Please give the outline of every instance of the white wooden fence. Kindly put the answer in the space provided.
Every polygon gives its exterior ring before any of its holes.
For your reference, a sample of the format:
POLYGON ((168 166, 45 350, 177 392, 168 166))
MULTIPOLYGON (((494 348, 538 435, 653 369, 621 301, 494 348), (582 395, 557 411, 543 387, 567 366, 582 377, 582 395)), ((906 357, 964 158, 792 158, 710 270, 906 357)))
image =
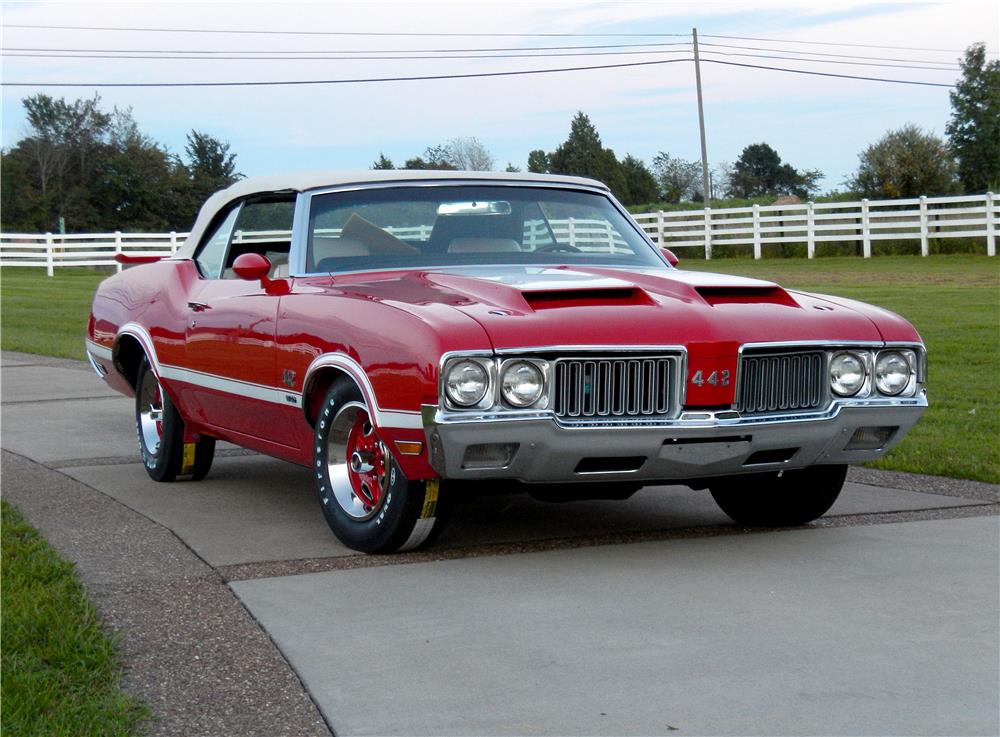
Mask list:
POLYGON ((638 214, 634 217, 653 240, 684 255, 683 249, 697 249, 709 260, 716 246, 735 246, 758 259, 762 257, 764 245, 772 244, 805 244, 807 257, 813 258, 819 243, 857 242, 865 259, 871 256, 873 241, 918 241, 920 255, 928 256, 930 239, 953 238, 984 238, 988 255, 995 256, 999 211, 994 193, 980 195, 851 202, 807 203, 788 205, 756 205, 749 207, 670 212, 663 211, 638 214))
MULTIPOLYGON (((755 205, 751 207, 649 212, 633 216, 655 243, 674 249, 683 257, 691 249, 708 260, 719 245, 761 259, 764 246, 775 244, 805 244, 807 257, 815 256, 817 243, 860 243, 862 256, 871 257, 873 241, 914 241, 914 252, 918 241, 920 255, 928 256, 930 239, 957 238, 983 238, 988 256, 995 256, 997 233, 1000 229, 1000 210, 993 192, 985 195, 784 205, 755 205)), ((44 266, 51 277, 56 267, 81 266, 123 266, 115 261, 115 254, 169 256, 182 245, 188 233, 114 233, 94 234, 0 234, 0 266, 44 266)), ((580 246, 585 250, 626 247, 624 241, 604 221, 564 220, 551 223, 557 238, 580 246)), ((429 238, 429 225, 396 230, 397 235, 419 240, 429 238)), ((246 234, 250 237, 288 238, 288 232, 246 234)), ((533 231, 524 234, 529 242, 538 235, 533 231)))

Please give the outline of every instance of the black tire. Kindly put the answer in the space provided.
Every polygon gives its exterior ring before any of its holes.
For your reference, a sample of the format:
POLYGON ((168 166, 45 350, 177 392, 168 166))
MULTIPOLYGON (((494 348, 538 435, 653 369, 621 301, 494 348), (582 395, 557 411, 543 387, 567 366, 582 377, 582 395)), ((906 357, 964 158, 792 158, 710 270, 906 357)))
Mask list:
POLYGON ((812 466, 784 472, 729 477, 714 482, 709 486, 712 496, 721 509, 738 524, 750 527, 782 527, 803 525, 820 517, 832 507, 841 492, 846 476, 847 465, 812 466))
POLYGON ((144 465, 148 474, 153 480, 161 482, 172 482, 179 476, 187 476, 194 480, 205 478, 211 467, 215 449, 215 439, 204 435, 196 442, 184 444, 184 422, 169 396, 162 388, 149 363, 148 358, 143 357, 137 373, 135 415, 138 444, 144 465))
POLYGON ((325 519, 336 537, 346 546, 365 553, 384 553, 410 551, 428 545, 436 538, 445 524, 448 510, 447 496, 437 481, 410 481, 405 477, 392 454, 379 438, 369 418, 362 394, 353 382, 346 378, 336 381, 330 388, 319 411, 314 430, 314 475, 319 500, 325 519))

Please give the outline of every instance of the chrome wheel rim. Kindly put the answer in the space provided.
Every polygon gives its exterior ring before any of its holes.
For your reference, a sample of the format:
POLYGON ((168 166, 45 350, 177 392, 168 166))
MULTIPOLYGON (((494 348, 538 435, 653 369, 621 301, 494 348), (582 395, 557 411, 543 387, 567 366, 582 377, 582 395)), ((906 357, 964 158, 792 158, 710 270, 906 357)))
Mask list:
MULTIPOLYGON (((365 406, 358 402, 351 402, 344 405, 332 420, 326 443, 326 471, 333 498, 343 511, 354 520, 363 521, 374 517, 384 504, 389 484, 388 457, 384 443, 378 437, 365 406)), ((323 503, 329 503, 329 497, 323 503)))
POLYGON ((163 434, 163 401, 161 388, 158 381, 152 371, 147 371, 144 375, 142 383, 139 389, 139 435, 145 451, 152 456, 156 456, 159 451, 163 434))

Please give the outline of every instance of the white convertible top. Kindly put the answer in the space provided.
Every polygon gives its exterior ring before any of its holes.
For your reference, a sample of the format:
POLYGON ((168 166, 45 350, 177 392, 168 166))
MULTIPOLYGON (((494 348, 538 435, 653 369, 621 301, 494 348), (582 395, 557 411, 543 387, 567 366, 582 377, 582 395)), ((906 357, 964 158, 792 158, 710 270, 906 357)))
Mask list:
POLYGON ((431 180, 544 183, 595 188, 609 191, 606 185, 596 180, 572 176, 526 173, 434 170, 365 170, 361 171, 324 171, 298 172, 245 178, 214 194, 204 203, 185 242, 175 256, 181 258, 191 258, 207 227, 218 212, 234 201, 255 195, 283 192, 302 192, 310 190, 365 184, 423 182, 431 180))

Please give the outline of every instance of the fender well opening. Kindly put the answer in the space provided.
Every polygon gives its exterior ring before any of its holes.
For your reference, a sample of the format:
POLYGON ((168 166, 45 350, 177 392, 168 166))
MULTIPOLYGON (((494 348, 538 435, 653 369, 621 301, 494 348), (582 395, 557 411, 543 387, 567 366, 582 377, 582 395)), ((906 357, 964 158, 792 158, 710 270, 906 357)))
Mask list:
POLYGON ((131 387, 135 390, 139 366, 146 353, 137 339, 129 335, 122 335, 115 346, 113 356, 114 365, 120 374, 127 380, 131 387))
POLYGON ((327 393, 334 382, 341 378, 345 378, 355 384, 353 377, 343 370, 333 367, 322 367, 309 376, 304 387, 302 407, 306 420, 311 427, 315 426, 315 421, 327 393))

